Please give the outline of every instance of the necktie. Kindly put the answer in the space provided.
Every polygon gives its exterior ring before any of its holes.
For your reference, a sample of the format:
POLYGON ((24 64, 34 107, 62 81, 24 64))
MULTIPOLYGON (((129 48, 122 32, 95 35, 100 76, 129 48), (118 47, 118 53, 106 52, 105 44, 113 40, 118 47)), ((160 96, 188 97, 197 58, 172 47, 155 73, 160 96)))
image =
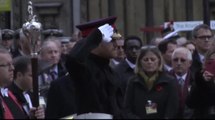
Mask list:
POLYGON ((8 97, 8 89, 6 88, 1 88, 1 93, 3 97, 8 97))
POLYGON ((180 86, 180 90, 183 91, 184 81, 184 79, 183 78, 179 78, 178 81, 178 82, 180 86))
POLYGON ((56 80, 57 78, 57 72, 55 71, 51 71, 50 74, 52 78, 52 80, 56 80))

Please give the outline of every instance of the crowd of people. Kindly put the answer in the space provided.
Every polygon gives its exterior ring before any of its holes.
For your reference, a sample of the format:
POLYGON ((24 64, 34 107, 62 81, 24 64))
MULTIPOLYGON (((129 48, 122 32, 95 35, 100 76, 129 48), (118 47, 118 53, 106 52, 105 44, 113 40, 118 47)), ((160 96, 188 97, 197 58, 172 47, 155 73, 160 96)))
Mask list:
POLYGON ((80 115, 88 113, 102 113, 110 115, 115 119, 169 119, 173 118, 182 119, 215 118, 215 49, 214 45, 215 38, 212 30, 208 25, 202 24, 195 27, 192 32, 192 39, 188 40, 179 34, 171 33, 175 31, 170 31, 160 38, 153 39, 149 45, 144 44, 140 37, 134 35, 126 36, 122 36, 117 29, 115 23, 117 17, 109 17, 75 26, 80 30, 81 35, 77 38, 63 36, 63 32, 58 30, 44 30, 42 40, 38 41, 37 45, 38 61, 38 79, 40 102, 40 106, 34 106, 32 103, 36 100, 32 94, 33 90, 32 71, 29 41, 21 29, 15 31, 7 29, 1 30, 0 55, 0 118, 7 119, 16 119, 20 118, 27 119, 64 118, 72 115, 74 118, 80 115))

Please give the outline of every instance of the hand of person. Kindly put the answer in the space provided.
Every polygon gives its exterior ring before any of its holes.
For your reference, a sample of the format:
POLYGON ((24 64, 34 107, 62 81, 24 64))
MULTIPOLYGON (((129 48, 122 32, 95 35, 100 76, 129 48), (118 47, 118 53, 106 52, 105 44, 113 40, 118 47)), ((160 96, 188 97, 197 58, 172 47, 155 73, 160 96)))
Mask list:
POLYGON ((33 118, 40 119, 44 119, 45 117, 45 112, 44 107, 40 106, 37 108, 34 107, 30 109, 30 117, 33 118))
POLYGON ((205 71, 204 70, 203 75, 204 80, 208 82, 209 81, 214 80, 214 75, 211 73, 207 71, 205 71))
POLYGON ((102 34, 103 38, 102 38, 104 42, 110 42, 112 40, 111 36, 112 36, 114 32, 112 31, 114 30, 113 27, 108 24, 104 24, 106 25, 103 25, 98 28, 102 34))

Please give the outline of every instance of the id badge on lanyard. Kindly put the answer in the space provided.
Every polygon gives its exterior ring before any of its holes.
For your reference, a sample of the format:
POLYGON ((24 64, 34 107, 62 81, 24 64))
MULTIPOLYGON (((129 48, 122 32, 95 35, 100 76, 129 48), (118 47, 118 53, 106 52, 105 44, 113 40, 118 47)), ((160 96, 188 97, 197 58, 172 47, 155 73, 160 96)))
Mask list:
POLYGON ((151 100, 148 100, 146 106, 145 105, 146 113, 147 114, 156 114, 157 112, 157 104, 152 102, 151 100))

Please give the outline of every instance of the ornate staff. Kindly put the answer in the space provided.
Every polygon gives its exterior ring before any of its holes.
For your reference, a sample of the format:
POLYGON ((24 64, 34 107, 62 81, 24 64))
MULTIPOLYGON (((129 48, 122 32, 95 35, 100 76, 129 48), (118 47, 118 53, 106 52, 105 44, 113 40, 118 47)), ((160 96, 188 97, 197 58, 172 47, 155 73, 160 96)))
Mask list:
POLYGON ((23 32, 27 38, 28 40, 28 44, 31 51, 31 59, 32 69, 33 87, 33 95, 35 100, 33 100, 33 105, 34 107, 38 107, 39 105, 39 98, 38 81, 38 73, 37 75, 38 70, 38 66, 37 43, 40 39, 40 38, 42 27, 41 23, 37 22, 36 19, 36 15, 34 15, 33 10, 33 8, 31 0, 29 0, 28 5, 28 18, 27 22, 23 24, 22 28, 23 32))

